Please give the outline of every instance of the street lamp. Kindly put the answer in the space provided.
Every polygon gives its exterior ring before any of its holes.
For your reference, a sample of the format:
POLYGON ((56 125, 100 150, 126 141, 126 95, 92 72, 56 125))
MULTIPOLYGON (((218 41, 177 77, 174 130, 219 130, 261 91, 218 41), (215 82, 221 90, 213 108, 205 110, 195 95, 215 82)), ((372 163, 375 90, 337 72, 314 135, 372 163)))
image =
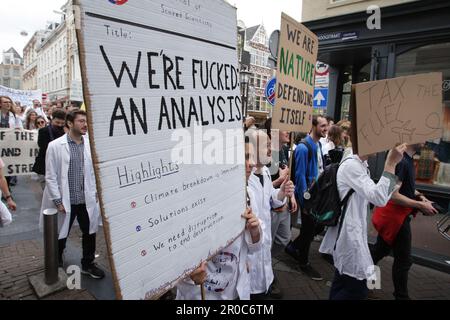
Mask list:
POLYGON ((247 71, 245 67, 240 71, 240 82, 242 102, 242 111, 243 117, 247 117, 248 96, 249 88, 249 83, 250 77, 252 74, 251 72, 247 71))

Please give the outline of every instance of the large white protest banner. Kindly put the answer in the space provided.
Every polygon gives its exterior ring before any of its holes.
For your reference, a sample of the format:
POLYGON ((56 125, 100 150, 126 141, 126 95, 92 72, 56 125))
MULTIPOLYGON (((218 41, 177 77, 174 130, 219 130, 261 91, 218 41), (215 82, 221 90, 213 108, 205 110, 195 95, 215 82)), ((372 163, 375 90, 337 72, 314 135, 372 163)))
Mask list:
POLYGON ((40 90, 19 90, 10 88, 3 86, 0 85, 0 96, 8 96, 11 98, 13 102, 19 102, 23 106, 32 106, 33 104, 32 100, 38 100, 42 103, 42 91, 40 90))
POLYGON ((6 165, 2 172, 6 176, 12 176, 29 175, 33 173, 32 168, 38 153, 39 149, 37 142, 38 138, 38 131, 8 129, 0 129, 0 156, 6 165))
POLYGON ((200 263, 228 244, 242 232, 245 224, 241 216, 245 208, 244 144, 236 46, 236 9, 222 0, 158 1, 103 1, 77 0, 82 28, 77 31, 82 66, 84 100, 88 106, 89 127, 93 156, 105 230, 117 297, 124 299, 145 299, 159 296, 196 268, 200 263))

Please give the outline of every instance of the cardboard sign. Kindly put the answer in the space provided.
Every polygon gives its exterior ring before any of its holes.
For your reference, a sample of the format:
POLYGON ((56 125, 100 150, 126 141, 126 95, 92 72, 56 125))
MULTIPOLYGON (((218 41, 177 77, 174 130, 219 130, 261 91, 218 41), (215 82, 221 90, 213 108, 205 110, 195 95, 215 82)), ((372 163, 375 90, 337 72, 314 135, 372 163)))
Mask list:
POLYGON ((33 174, 32 169, 39 151, 39 148, 37 143, 38 139, 38 131, 7 129, 0 129, 0 158, 5 162, 5 168, 3 168, 3 174, 6 176, 16 176, 29 175, 33 174))
POLYGON ((312 122, 314 91, 315 69, 318 51, 318 39, 311 31, 304 26, 282 12, 281 22, 277 72, 276 97, 272 123, 273 128, 283 130, 301 132, 309 132, 311 128, 312 122))
POLYGON ((84 100, 88 106, 88 118, 94 165, 117 299, 145 299, 158 297, 198 267, 200 263, 226 246, 244 230, 245 221, 241 216, 245 208, 245 184, 244 143, 236 45, 236 9, 224 1, 208 0, 128 1, 119 5, 108 1, 76 0, 81 10, 81 28, 78 32, 82 68, 84 100))
POLYGON ((443 125, 442 82, 442 73, 431 73, 362 83, 352 86, 351 108, 353 127, 357 126, 352 139, 354 153, 361 155, 366 155, 390 149, 398 143, 422 143, 430 139, 441 138, 443 125))
POLYGON ((0 85, 0 96, 7 96, 11 98, 13 102, 19 102, 23 106, 29 106, 29 107, 33 106, 33 100, 39 100, 42 104, 42 91, 40 90, 19 90, 6 87, 0 85))

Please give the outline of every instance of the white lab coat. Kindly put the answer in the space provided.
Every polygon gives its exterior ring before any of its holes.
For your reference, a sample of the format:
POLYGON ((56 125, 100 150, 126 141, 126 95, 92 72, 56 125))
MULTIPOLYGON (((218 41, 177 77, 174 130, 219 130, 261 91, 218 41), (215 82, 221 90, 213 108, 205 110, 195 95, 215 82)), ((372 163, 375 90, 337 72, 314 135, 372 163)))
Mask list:
MULTIPOLYGON (((227 284, 226 286, 231 290, 225 290, 221 292, 215 292, 206 288, 205 293, 205 300, 233 300, 237 298, 241 300, 250 300, 250 274, 248 269, 249 265, 248 253, 255 252, 261 249, 262 237, 262 232, 260 239, 257 243, 253 243, 249 231, 245 230, 234 242, 220 252, 228 252, 232 246, 236 246, 240 248, 239 253, 239 260, 237 268, 222 268, 221 272, 221 276, 227 284), (237 292, 237 297, 233 295, 237 292)), ((201 300, 201 290, 189 277, 179 282, 177 286, 177 300, 201 300)), ((216 265, 211 259, 207 264, 207 274, 217 274, 217 269, 223 266, 219 263, 216 265)))
MULTIPOLYGON (((56 207, 53 200, 61 198, 67 214, 58 213, 58 223, 59 239, 67 238, 69 229, 70 215, 71 208, 69 187, 68 174, 70 158, 70 150, 67 139, 67 134, 51 142, 48 147, 46 154, 46 185, 43 196, 41 210, 40 225, 42 228, 43 216, 43 210, 56 207)), ((99 204, 96 195, 96 185, 88 137, 84 135, 84 169, 84 186, 86 206, 89 216, 90 222, 90 226, 89 230, 90 234, 96 233, 98 229, 100 214, 99 204)))
POLYGON ((16 116, 11 112, 9 112, 9 128, 12 129, 17 129, 15 128, 23 129, 23 124, 21 119, 19 118, 21 117, 16 116))
POLYGON ((369 174, 367 162, 362 162, 357 155, 351 155, 349 159, 341 164, 337 174, 337 185, 341 201, 351 189, 355 190, 354 194, 350 196, 341 231, 337 243, 338 226, 328 228, 319 250, 322 253, 332 254, 334 259, 334 265, 340 274, 345 274, 359 280, 368 279, 372 274, 372 269, 373 261, 369 250, 367 236, 367 219, 369 211, 369 202, 379 207, 385 206, 393 193, 395 185, 395 175, 389 178, 383 175, 377 184, 372 181, 369 174), (336 250, 333 249, 336 243, 336 250))
POLYGON ((258 177, 254 175, 255 169, 250 176, 247 189, 250 200, 250 206, 254 214, 260 220, 263 237, 262 246, 261 250, 249 254, 250 264, 251 290, 252 294, 266 293, 272 283, 274 278, 272 266, 271 251, 272 240, 271 229, 271 208, 277 208, 282 206, 286 203, 286 199, 280 202, 277 198, 279 190, 273 187, 269 169, 263 166, 262 172, 264 179, 264 189, 258 177))

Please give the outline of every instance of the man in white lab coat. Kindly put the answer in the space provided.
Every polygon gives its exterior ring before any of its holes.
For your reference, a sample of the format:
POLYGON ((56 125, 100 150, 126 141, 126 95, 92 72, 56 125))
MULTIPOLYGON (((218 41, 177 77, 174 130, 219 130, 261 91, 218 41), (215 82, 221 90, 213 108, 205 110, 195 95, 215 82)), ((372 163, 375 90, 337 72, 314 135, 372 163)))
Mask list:
POLYGON ((66 118, 66 124, 69 128, 69 132, 49 144, 46 155, 46 186, 43 197, 41 212, 41 223, 43 210, 56 207, 58 211, 59 237, 59 257, 60 267, 63 263, 62 258, 68 236, 73 222, 77 218, 82 234, 82 246, 83 254, 81 262, 82 266, 82 273, 97 279, 104 278, 104 272, 94 264, 95 255, 96 237, 99 220, 99 208, 96 191, 96 185, 90 149, 88 140, 85 136, 87 132, 87 120, 85 111, 75 111, 68 114, 66 118))
POLYGON ((377 184, 371 180, 367 163, 369 156, 350 155, 342 161, 337 174, 337 185, 341 201, 349 194, 346 207, 343 212, 343 221, 336 226, 328 228, 319 251, 324 253, 333 255, 335 274, 330 293, 330 300, 365 300, 368 294, 367 280, 373 276, 373 263, 368 245, 367 232, 367 218, 370 211, 369 202, 380 207, 385 207, 393 192, 397 182, 395 171, 396 164, 401 161, 407 146, 403 144, 391 150, 388 155, 386 160, 383 174, 377 184))
POLYGON ((263 295, 270 293, 270 288, 273 282, 274 278, 271 255, 272 238, 271 229, 271 209, 279 208, 285 205, 287 197, 293 196, 294 190, 294 184, 289 180, 289 176, 286 176, 279 189, 273 188, 270 172, 266 165, 271 161, 271 142, 265 131, 249 129, 246 134, 249 135, 251 141, 256 148, 256 166, 249 179, 247 189, 250 200, 252 210, 260 220, 263 235, 262 248, 259 252, 250 253, 250 265, 251 287, 252 299, 256 299, 263 298, 263 295))
POLYGON ((27 115, 29 111, 34 111, 36 112, 38 116, 42 116, 48 124, 49 120, 44 110, 40 101, 35 99, 34 101, 33 99, 33 106, 30 106, 25 110, 24 115, 27 115))

